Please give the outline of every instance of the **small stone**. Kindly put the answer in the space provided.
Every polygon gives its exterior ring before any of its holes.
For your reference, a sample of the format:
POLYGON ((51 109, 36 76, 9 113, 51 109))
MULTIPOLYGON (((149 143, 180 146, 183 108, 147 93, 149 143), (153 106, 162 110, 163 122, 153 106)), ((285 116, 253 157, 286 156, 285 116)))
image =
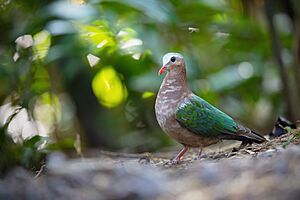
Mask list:
POLYGON ((267 158, 268 157, 272 157, 276 152, 276 150, 274 149, 268 149, 267 151, 258 153, 257 157, 258 156, 259 157, 263 157, 267 158))

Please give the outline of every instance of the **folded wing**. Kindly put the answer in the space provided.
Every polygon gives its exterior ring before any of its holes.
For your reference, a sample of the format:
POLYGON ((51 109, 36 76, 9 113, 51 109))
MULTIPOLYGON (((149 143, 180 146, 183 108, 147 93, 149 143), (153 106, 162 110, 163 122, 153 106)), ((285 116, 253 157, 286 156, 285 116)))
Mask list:
POLYGON ((194 134, 202 136, 211 137, 218 137, 221 139, 227 139, 244 141, 262 143, 260 142, 266 141, 264 137, 238 124, 229 116, 215 107, 210 104, 203 99, 193 94, 184 99, 181 103, 177 109, 176 115, 176 119, 182 127, 184 127, 194 134))

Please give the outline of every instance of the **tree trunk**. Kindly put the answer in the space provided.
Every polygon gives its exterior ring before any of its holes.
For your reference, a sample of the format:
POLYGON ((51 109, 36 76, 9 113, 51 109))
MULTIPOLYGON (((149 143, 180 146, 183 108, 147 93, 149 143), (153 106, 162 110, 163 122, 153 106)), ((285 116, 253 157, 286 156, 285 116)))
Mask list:
POLYGON ((286 103, 287 113, 288 118, 293 121, 296 121, 296 118, 294 110, 294 104, 292 95, 288 82, 288 75, 281 56, 281 45, 278 34, 275 27, 273 20, 274 10, 274 2, 271 0, 267 0, 265 4, 265 12, 267 20, 269 30, 271 38, 272 48, 273 54, 275 61, 277 64, 282 84, 282 94, 284 97, 286 103))

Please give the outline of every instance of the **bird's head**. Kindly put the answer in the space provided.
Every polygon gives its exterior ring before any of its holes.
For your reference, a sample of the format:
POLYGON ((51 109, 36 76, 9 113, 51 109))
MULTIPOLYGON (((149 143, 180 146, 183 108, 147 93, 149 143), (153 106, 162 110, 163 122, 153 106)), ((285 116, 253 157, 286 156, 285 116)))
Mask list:
POLYGON ((184 59, 182 55, 178 53, 168 53, 163 56, 163 65, 159 71, 158 74, 161 75, 166 69, 168 72, 173 70, 173 69, 185 67, 185 63, 184 59))

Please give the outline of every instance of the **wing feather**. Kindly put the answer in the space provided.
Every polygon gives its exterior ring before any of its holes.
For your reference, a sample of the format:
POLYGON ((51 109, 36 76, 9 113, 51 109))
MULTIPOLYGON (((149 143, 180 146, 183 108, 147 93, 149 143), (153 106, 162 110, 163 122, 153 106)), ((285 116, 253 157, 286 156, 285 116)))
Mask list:
POLYGON ((224 134, 232 134, 236 133, 238 127, 235 121, 229 116, 216 108, 201 98, 193 94, 188 97, 187 96, 179 106, 176 113, 176 119, 180 124, 182 126, 186 128, 192 132, 198 135, 205 136, 218 136, 224 134))

